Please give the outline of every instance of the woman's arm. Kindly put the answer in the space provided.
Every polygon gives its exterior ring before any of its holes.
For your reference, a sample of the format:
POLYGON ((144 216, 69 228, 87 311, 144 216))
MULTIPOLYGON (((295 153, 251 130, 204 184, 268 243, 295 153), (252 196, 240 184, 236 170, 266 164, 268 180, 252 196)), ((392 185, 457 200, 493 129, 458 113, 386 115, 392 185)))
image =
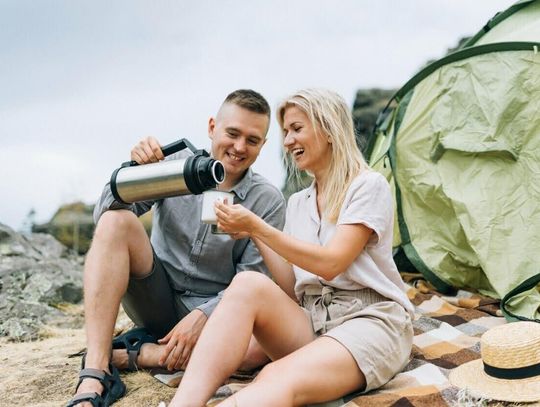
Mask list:
POLYGON ((225 205, 217 203, 216 208, 220 227, 229 232, 247 232, 253 239, 257 239, 269 247, 277 254, 290 262, 327 280, 331 280, 346 270, 354 260, 363 250, 373 230, 362 224, 356 224, 338 225, 335 234, 329 243, 324 246, 305 242, 290 236, 267 224, 261 219, 245 208, 240 205, 225 205))
POLYGON ((280 287, 286 293, 296 302, 297 300, 294 288, 296 280, 292 269, 292 265, 274 251, 259 239, 255 237, 252 238, 262 256, 264 261, 272 275, 273 279, 280 287))

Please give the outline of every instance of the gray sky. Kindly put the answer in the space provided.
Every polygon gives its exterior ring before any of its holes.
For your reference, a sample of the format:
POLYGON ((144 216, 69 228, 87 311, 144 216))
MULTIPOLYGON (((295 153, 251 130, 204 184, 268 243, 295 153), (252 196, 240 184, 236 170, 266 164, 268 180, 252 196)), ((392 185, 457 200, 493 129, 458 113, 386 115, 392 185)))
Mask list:
MULTIPOLYGON (((463 36, 474 34, 496 13, 514 4, 512 0, 343 0, 331 2, 319 0, 257 1, 224 0, 218 1, 52 1, 0 0, 0 184, 1 202, 0 221, 18 229, 31 208, 36 209, 38 222, 47 221, 60 205, 77 200, 94 203, 113 170, 128 158, 131 147, 142 137, 154 134, 164 145, 184 136, 199 148, 208 148, 207 121, 230 91, 239 88, 252 88, 264 94, 274 108, 284 96, 302 87, 326 87, 341 93, 352 106, 356 89, 374 87, 399 88, 429 59, 439 58, 463 36)), ((284 174, 280 160, 280 137, 273 119, 268 141, 254 168, 280 188, 283 183, 284 174)))

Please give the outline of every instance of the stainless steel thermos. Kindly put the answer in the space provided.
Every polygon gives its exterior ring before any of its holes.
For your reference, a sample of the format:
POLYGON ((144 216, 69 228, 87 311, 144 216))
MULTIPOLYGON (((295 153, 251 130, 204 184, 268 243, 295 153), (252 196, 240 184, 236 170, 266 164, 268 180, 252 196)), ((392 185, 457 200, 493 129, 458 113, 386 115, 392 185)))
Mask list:
POLYGON ((135 161, 125 162, 112 173, 110 183, 112 194, 117 201, 124 203, 131 203, 150 200, 155 200, 173 196, 192 194, 200 194, 206 190, 214 188, 225 180, 225 169, 221 162, 209 157, 209 153, 204 150, 198 150, 185 138, 161 148, 165 157, 187 148, 194 154, 186 158, 167 160, 156 163, 138 165, 135 161))

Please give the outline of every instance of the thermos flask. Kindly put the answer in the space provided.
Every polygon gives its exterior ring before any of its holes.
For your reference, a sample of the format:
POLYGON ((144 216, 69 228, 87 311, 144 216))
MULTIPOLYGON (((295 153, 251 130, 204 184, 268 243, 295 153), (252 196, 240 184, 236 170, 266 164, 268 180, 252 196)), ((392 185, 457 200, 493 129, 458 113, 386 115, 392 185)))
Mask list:
POLYGON ((134 161, 124 163, 112 173, 110 183, 112 194, 116 200, 125 204, 149 200, 155 200, 175 196, 193 194, 200 194, 206 190, 214 188, 225 180, 225 169, 221 162, 209 157, 209 153, 204 150, 198 150, 185 138, 162 147, 163 155, 167 156, 187 148, 193 153, 190 157, 139 165, 134 161))

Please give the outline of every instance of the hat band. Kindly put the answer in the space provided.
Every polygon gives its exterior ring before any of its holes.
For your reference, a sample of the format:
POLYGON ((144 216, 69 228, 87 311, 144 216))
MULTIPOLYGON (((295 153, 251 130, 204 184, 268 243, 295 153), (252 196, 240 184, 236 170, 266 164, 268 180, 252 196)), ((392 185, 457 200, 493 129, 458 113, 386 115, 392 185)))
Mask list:
POLYGON ((518 368, 499 368, 483 363, 485 373, 494 378, 515 380, 516 379, 523 379, 532 377, 540 375, 540 363, 534 365, 518 368))

